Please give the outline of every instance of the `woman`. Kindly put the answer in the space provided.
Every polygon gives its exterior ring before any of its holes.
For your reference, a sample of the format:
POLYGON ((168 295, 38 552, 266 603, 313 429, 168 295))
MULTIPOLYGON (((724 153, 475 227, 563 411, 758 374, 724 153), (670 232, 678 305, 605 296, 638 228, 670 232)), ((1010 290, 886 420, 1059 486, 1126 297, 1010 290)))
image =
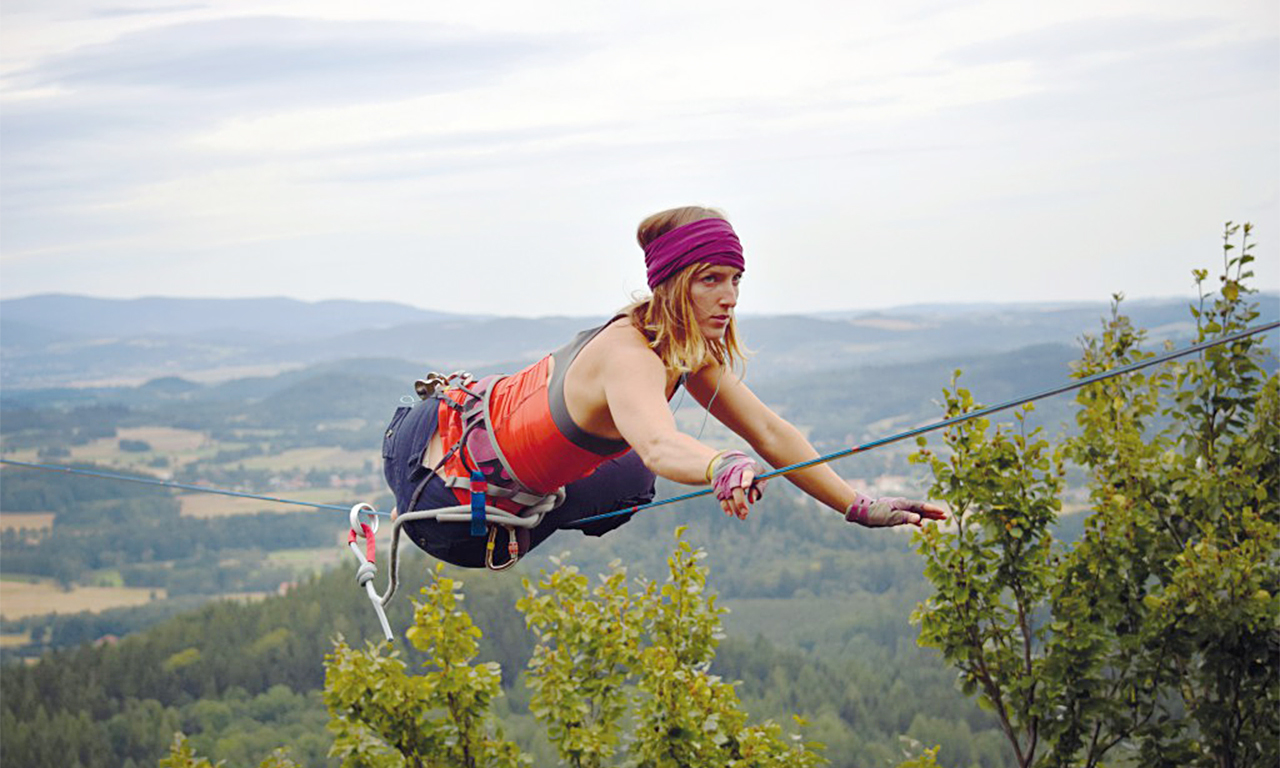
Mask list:
MULTIPOLYGON (((711 484, 724 513, 743 519, 764 490, 763 467, 740 451, 720 451, 678 431, 668 403, 680 385, 775 468, 805 461, 819 455, 800 432, 762 403, 741 380, 738 369, 743 356, 733 316, 745 263, 739 240, 723 214, 709 208, 685 207, 657 213, 641 222, 637 236, 645 255, 651 297, 633 304, 603 326, 581 333, 573 342, 513 376, 482 383, 470 393, 456 387, 397 412, 384 441, 384 469, 400 511, 434 509, 468 503, 466 483, 472 469, 482 470, 489 485, 525 492, 524 503, 564 486, 564 500, 528 533, 519 532, 518 555, 530 550, 557 529, 578 527, 589 535, 601 535, 629 520, 626 514, 576 526, 576 521, 652 501, 655 474, 683 484, 711 484)), ((897 498, 872 499, 854 490, 823 464, 788 474, 793 483, 852 522, 874 527, 921 523, 925 519, 945 519, 944 511, 934 505, 897 498)), ((480 567, 494 539, 474 536, 465 523, 412 519, 403 525, 415 543, 434 556, 457 565, 480 567)))

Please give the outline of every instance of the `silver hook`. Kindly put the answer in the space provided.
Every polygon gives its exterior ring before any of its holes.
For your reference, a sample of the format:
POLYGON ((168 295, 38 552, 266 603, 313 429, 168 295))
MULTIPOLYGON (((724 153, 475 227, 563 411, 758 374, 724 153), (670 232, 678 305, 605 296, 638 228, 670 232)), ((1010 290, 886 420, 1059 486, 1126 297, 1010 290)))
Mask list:
POLYGON ((349 519, 352 530, 358 535, 363 535, 362 523, 367 524, 370 529, 370 535, 376 534, 379 523, 376 511, 370 504, 361 502, 353 506, 349 514, 349 519))

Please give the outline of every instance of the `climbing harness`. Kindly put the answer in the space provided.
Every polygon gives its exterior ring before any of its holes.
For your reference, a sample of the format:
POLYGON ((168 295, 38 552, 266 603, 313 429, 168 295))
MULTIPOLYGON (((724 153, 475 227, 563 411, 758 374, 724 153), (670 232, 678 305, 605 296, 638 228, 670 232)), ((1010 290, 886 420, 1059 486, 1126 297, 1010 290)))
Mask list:
POLYGON ((460 413, 463 426, 462 436, 431 469, 421 465, 422 472, 408 505, 408 511, 393 514, 387 588, 380 597, 371 583, 376 575, 374 537, 378 529, 369 504, 358 504, 350 509, 348 543, 359 564, 356 578, 373 603, 388 642, 393 640, 384 609, 396 592, 398 583, 400 533, 405 523, 422 520, 469 523, 471 536, 487 536, 484 564, 489 570, 502 571, 512 567, 528 549, 528 531, 540 524, 546 514, 565 501, 563 486, 548 494, 537 494, 521 482, 491 434, 489 403, 493 386, 504 377, 494 375, 477 381, 464 370, 447 375, 432 373, 414 383, 415 392, 420 400, 440 399, 444 404, 460 413), (469 490, 469 503, 423 510, 414 509, 423 490, 433 477, 438 477, 447 488, 469 490), (499 528, 507 532, 507 559, 495 562, 496 538, 499 528), (444 471, 455 456, 466 473, 450 477, 444 471), (490 497, 506 500, 515 510, 505 509, 488 503, 490 497), (367 540, 364 552, 357 546, 358 537, 367 540), (460 393, 460 398, 449 397, 450 392, 460 393), (478 460, 477 453, 490 458, 478 460))
MULTIPOLYGON (((489 377, 476 383, 465 371, 447 375, 433 373, 415 383, 415 392, 423 401, 457 388, 471 400, 466 406, 450 399, 450 406, 462 412, 466 427, 462 437, 418 486, 414 502, 426 481, 456 453, 470 473, 464 478, 440 476, 450 488, 468 487, 471 504, 394 514, 388 588, 380 597, 372 583, 375 577, 377 516, 387 516, 364 502, 350 507, 347 543, 358 561, 357 582, 371 600, 388 643, 394 639, 384 608, 398 589, 398 537, 404 522, 427 519, 470 524, 473 535, 484 535, 487 529, 486 566, 497 571, 512 567, 522 554, 518 546, 519 534, 537 526, 545 515, 564 501, 564 488, 541 496, 521 485, 488 433, 488 392, 501 377, 489 377), (469 456, 471 439, 478 435, 477 440, 490 442, 497 461, 477 464, 469 456), (493 561, 497 527, 508 530, 508 559, 498 564, 493 561), (517 505, 529 505, 515 512, 487 504, 489 496, 507 499, 517 505), (498 467, 504 469, 511 482, 499 484, 485 478, 485 473, 498 467), (358 540, 366 540, 362 551, 358 540)), ((1055 395, 1203 351, 1259 333, 1280 328, 1278 320, 1096 374, 1027 396, 979 409, 762 474, 765 479, 798 471, 1055 395)), ((109 479, 325 509, 349 510, 343 507, 102 472, 0 459, 0 464, 109 479)), ((708 488, 575 521, 574 527, 600 520, 684 501, 711 493, 708 488)))
MULTIPOLYGON (((432 476, 438 476, 446 487, 469 492, 469 504, 463 506, 468 511, 471 536, 488 536, 485 565, 492 570, 504 570, 512 566, 528 548, 528 530, 540 523, 545 514, 564 502, 565 492, 563 486, 545 494, 536 492, 521 480, 493 434, 490 404, 494 387, 506 376, 494 375, 476 381, 469 372, 459 371, 445 376, 435 372, 414 383, 420 400, 435 398, 461 414, 462 435, 434 467, 426 471, 417 486, 404 516, 406 521, 418 519, 447 519, 429 515, 424 518, 416 509, 418 497, 432 476), (506 529, 508 544, 508 559, 499 565, 494 562, 495 537, 499 527, 506 529), (488 497, 503 498, 511 508, 490 523, 487 502, 488 497), (514 524, 507 521, 513 513, 522 522, 514 524)), ((455 508, 446 508, 434 510, 441 513, 455 508)))

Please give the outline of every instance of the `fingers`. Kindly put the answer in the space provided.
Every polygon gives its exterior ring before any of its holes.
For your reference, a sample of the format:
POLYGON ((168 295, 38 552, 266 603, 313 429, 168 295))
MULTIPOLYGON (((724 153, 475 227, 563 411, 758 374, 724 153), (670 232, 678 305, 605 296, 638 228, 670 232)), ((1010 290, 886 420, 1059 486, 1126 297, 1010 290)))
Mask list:
POLYGON ((741 489, 735 488, 732 493, 732 497, 728 499, 720 500, 720 506, 726 515, 734 516, 741 520, 746 518, 747 514, 747 503, 741 489))
POLYGON ((946 510, 934 504, 924 503, 919 511, 923 517, 933 520, 943 520, 947 519, 947 514, 946 510))
POLYGON ((739 486, 733 490, 733 501, 736 514, 740 520, 745 520, 748 514, 749 506, 754 500, 752 496, 755 473, 750 469, 743 471, 739 486))
POLYGON ((946 510, 938 506, 927 502, 909 500, 899 508, 901 508, 917 515, 922 518, 933 520, 945 520, 947 516, 946 510))
POLYGON ((720 500, 720 507, 727 515, 734 516, 741 520, 745 520, 747 516, 749 503, 740 488, 735 488, 732 493, 732 499, 720 500))
POLYGON ((720 501, 721 509, 728 515, 734 516, 741 520, 745 520, 749 512, 749 506, 761 497, 761 491, 753 485, 754 479, 754 472, 748 470, 743 473, 738 486, 734 487, 731 493, 731 498, 720 501))

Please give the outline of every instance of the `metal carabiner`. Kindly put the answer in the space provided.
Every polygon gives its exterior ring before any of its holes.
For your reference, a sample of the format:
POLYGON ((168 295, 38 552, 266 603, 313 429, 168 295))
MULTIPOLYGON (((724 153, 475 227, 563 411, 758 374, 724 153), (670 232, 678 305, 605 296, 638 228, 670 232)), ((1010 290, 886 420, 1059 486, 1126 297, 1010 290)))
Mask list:
POLYGON ((494 571, 503 571, 513 566, 520 558, 518 541, 513 526, 491 524, 485 554, 485 564, 488 569, 494 571), (506 530, 508 538, 508 560, 496 566, 493 561, 496 534, 499 527, 506 530))
POLYGON ((367 525, 372 535, 377 533, 379 522, 376 511, 372 505, 362 502, 353 506, 349 514, 349 520, 352 531, 359 536, 364 536, 362 525, 367 525))

